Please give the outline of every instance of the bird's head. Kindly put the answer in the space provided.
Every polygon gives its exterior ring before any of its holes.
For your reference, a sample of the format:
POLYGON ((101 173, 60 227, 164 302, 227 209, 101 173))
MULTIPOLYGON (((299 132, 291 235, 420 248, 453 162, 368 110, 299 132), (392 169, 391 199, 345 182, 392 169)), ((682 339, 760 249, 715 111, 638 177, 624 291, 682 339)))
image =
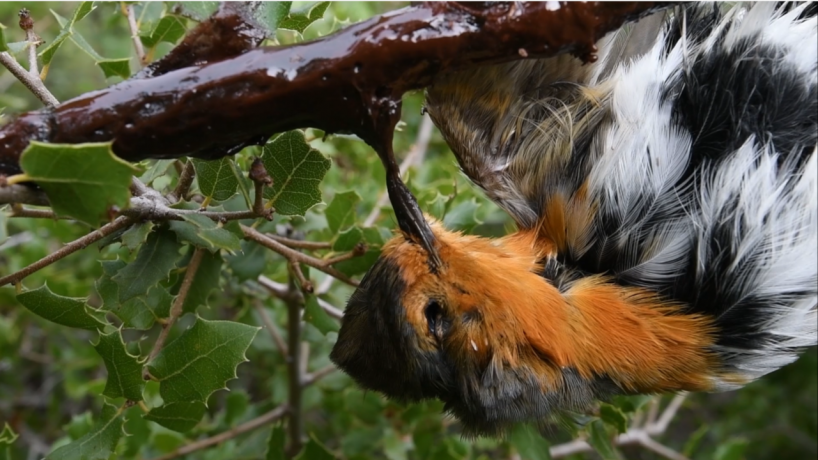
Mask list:
POLYGON ((400 234, 385 245, 381 257, 366 275, 348 303, 331 359, 363 387, 381 392, 391 398, 407 401, 436 398, 445 402, 448 409, 464 423, 467 431, 478 433, 494 432, 512 422, 544 416, 555 403, 546 399, 550 389, 556 390, 562 380, 559 362, 565 358, 532 347, 528 331, 535 330, 538 335, 549 334, 549 327, 526 325, 526 299, 541 294, 538 305, 547 305, 547 293, 537 288, 546 284, 538 273, 541 254, 532 238, 519 237, 494 240, 462 235, 431 224, 439 263, 431 264, 427 250, 408 235, 400 234))

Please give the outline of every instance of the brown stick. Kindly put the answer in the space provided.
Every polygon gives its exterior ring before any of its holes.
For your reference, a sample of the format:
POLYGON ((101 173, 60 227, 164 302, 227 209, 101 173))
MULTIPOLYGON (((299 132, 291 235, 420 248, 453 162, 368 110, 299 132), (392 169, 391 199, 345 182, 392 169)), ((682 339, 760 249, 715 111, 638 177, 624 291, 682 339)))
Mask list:
POLYGON ((51 254, 26 267, 19 271, 0 278, 0 287, 10 283, 17 283, 27 276, 63 258, 96 242, 120 229, 130 226, 133 222, 129 217, 121 216, 112 222, 68 244, 51 254))
POLYGON ((438 73, 474 66, 523 59, 522 54, 535 59, 567 51, 592 60, 595 41, 604 34, 663 6, 655 3, 565 3, 555 10, 546 2, 465 5, 453 3, 433 3, 413 6, 362 22, 320 40, 286 47, 257 48, 231 59, 176 70, 157 77, 127 80, 110 88, 69 100, 52 111, 29 112, 0 128, 3 146, 0 150, 0 173, 17 174, 19 156, 31 140, 67 143, 113 141, 113 151, 125 160, 136 161, 150 157, 170 158, 185 155, 201 158, 217 158, 237 152, 244 146, 263 142, 273 133, 296 128, 313 127, 329 132, 351 132, 359 136, 381 153, 400 114, 402 93, 429 85, 438 73))

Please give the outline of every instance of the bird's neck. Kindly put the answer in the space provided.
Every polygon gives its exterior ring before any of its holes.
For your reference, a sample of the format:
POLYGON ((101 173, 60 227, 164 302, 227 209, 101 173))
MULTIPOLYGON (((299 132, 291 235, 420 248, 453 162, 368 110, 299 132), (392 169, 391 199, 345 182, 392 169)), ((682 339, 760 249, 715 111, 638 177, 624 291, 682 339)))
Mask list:
MULTIPOLYGON (((522 333, 518 340, 524 341, 559 368, 570 367, 586 378, 606 376, 625 389, 640 392, 679 390, 710 390, 715 361, 708 350, 712 344, 714 332, 708 319, 702 316, 684 314, 679 306, 646 289, 618 285, 612 280, 599 275, 588 276, 575 281, 561 291, 533 267, 526 272, 510 273, 502 278, 511 284, 496 302, 515 320, 522 333)), ((500 240, 503 247, 523 258, 546 256, 553 243, 531 232, 519 232, 500 240)))

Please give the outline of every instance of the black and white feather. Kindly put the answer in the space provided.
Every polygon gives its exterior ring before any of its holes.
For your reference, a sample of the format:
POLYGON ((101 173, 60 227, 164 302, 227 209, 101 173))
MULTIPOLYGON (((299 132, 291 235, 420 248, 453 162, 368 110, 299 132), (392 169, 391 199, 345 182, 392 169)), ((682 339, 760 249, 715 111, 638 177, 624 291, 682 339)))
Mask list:
MULTIPOLYGON (((647 18, 600 41, 598 62, 586 66, 571 56, 518 62, 441 76, 427 92, 427 109, 456 154, 463 171, 524 228, 541 227, 559 246, 556 263, 582 272, 610 274, 619 284, 647 287, 685 305, 687 310, 712 316, 720 332, 714 350, 721 358, 724 372, 751 381, 796 359, 798 349, 816 344, 818 281, 818 28, 814 4, 759 3, 735 6, 725 12, 719 4, 695 4, 647 18)), ((713 382, 716 389, 730 389, 740 385, 735 380, 713 382)))

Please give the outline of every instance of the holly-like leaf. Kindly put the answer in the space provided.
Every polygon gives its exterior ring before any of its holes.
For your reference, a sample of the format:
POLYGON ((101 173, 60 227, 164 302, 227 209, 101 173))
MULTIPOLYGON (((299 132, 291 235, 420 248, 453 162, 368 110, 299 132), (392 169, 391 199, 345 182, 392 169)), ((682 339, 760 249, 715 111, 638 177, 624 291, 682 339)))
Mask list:
POLYGON ((96 283, 96 289, 103 302, 101 309, 109 311, 122 321, 123 327, 144 330, 150 329, 157 319, 168 317, 170 308, 173 298, 163 286, 154 286, 144 295, 138 296, 124 303, 119 302, 119 287, 116 282, 111 279, 120 270, 128 264, 121 260, 114 261, 101 261, 103 269, 103 276, 96 283))
POLYGON ((350 251, 360 242, 364 240, 364 236, 363 232, 359 227, 355 226, 348 229, 343 232, 338 234, 332 244, 333 251, 339 252, 350 251))
POLYGON ((153 48, 161 42, 166 42, 174 45, 186 32, 185 19, 179 16, 171 15, 166 15, 159 20, 153 30, 148 34, 140 35, 140 39, 145 47, 149 48, 153 48))
POLYGON ((619 408, 622 412, 631 413, 635 412, 652 400, 656 396, 648 395, 635 395, 633 396, 617 396, 612 399, 612 404, 619 408))
POLYGON ((549 444, 535 428, 527 424, 519 424, 510 432, 509 441, 519 454, 521 459, 526 460, 550 460, 549 444))
POLYGON ((337 193, 325 211, 325 215, 328 227, 333 234, 346 230, 355 223, 356 213, 356 206, 361 199, 356 192, 352 191, 337 193))
POLYGON ((271 201, 278 214, 285 215, 304 215, 309 208, 321 201, 321 194, 318 186, 332 163, 318 151, 313 149, 307 144, 301 131, 291 131, 276 136, 264 146, 261 158, 268 173, 273 178, 274 184, 265 190, 264 196, 271 201))
POLYGON ((151 409, 144 417, 144 418, 177 432, 186 432, 191 430, 197 425, 204 415, 206 408, 205 403, 198 401, 190 401, 186 402, 172 402, 156 408, 151 409))
POLYGON ((45 284, 40 288, 23 292, 17 295, 17 300, 30 311, 43 318, 61 325, 82 329, 95 330, 103 328, 106 324, 100 317, 99 312, 87 306, 85 298, 74 298, 61 296, 54 293, 45 284))
POLYGON ((298 10, 291 11, 289 15, 284 20, 279 23, 278 27, 283 29, 294 30, 301 33, 311 24, 316 21, 323 18, 324 14, 330 3, 329 1, 322 1, 298 10))
MULTIPOLYGON (((211 253, 205 252, 194 277, 190 288, 183 304, 183 313, 193 313, 201 305, 207 305, 207 298, 214 289, 218 289, 221 270, 223 260, 219 252, 211 253)), ((178 292, 184 278, 180 276, 172 292, 178 292)))
POLYGON ((49 144, 32 141, 21 156, 20 164, 24 172, 46 192, 53 209, 58 215, 69 216, 95 226, 108 215, 108 210, 113 206, 124 208, 128 203, 131 178, 136 169, 131 165, 115 156, 111 150, 110 143, 97 143, 72 145, 62 144, 49 144))
POLYGON ((595 420, 588 426, 589 434, 588 442, 604 460, 619 460, 621 457, 613 446, 610 435, 607 430, 605 424, 600 420, 595 420))
POLYGON ((203 195, 211 198, 216 201, 224 201, 232 197, 236 192, 240 180, 236 176, 236 169, 231 158, 225 157, 219 160, 207 161, 203 160, 191 159, 193 165, 195 170, 199 188, 203 195))
POLYGON ((197 246, 207 249, 212 252, 224 249, 233 252, 241 250, 239 238, 235 234, 224 228, 220 228, 214 221, 207 217, 197 214, 182 214, 183 221, 174 221, 170 222, 170 227, 178 235, 179 239, 189 242, 197 246))
POLYGON ((78 439, 56 450, 46 457, 46 460, 107 460, 114 452, 116 446, 123 434, 123 420, 120 409, 104 402, 102 412, 99 418, 90 431, 78 439))
POLYGON ((617 429, 618 433, 623 433, 627 431, 628 420, 626 415, 614 405, 603 403, 600 407, 600 419, 607 424, 617 429))
POLYGON ((220 2, 216 1, 185 1, 179 2, 176 5, 180 10, 181 15, 200 22, 206 19, 214 13, 215 13, 219 6, 220 2))
POLYGON ((174 160, 155 160, 151 165, 139 178, 141 181, 147 185, 149 185, 157 178, 164 175, 169 167, 173 164, 174 160))
POLYGON ((98 343, 93 346, 102 358, 108 373, 108 377, 103 395, 112 398, 123 397, 130 401, 141 401, 145 381, 142 377, 142 364, 137 356, 130 355, 126 349, 121 335, 121 331, 117 330, 108 334, 100 334, 98 343))
POLYGON ((0 431, 0 460, 11 460, 11 458, 9 446, 14 443, 18 436, 11 428, 8 423, 5 423, 2 431, 0 431))
POLYGON ((336 458, 321 442, 316 439, 314 435, 310 433, 308 441, 301 453, 296 458, 296 460, 335 460, 336 458))
MULTIPOLYGON (((43 64, 43 73, 47 73, 47 70, 56 52, 65 41, 71 37, 74 33, 73 27, 75 23, 79 21, 89 14, 95 7, 93 2, 81 2, 72 15, 70 20, 64 18, 52 10, 51 13, 56 19, 61 28, 60 32, 57 37, 50 42, 40 51, 39 55, 43 64)), ((44 79, 44 74, 40 76, 44 79)))
POLYGON ((337 332, 339 329, 339 324, 328 315, 325 310, 321 308, 316 297, 314 296, 309 296, 305 302, 304 319, 315 326, 321 333, 326 334, 330 332, 337 332))
POLYGON ((241 363, 246 361, 245 352, 260 328, 229 321, 209 321, 198 318, 195 324, 162 350, 148 365, 150 374, 160 382, 160 393, 165 403, 197 401, 206 402, 211 393, 224 388, 227 381, 236 378, 236 367, 241 363))
POLYGON ((267 264, 266 259, 267 250, 263 246, 251 241, 241 241, 241 252, 233 255, 227 255, 225 258, 230 269, 240 283, 249 279, 256 279, 264 270, 267 264))
POLYGON ((117 76, 126 79, 131 75, 130 64, 130 58, 122 58, 120 59, 101 59, 96 61, 96 65, 100 67, 106 78, 117 76))
POLYGON ((111 278, 119 287, 119 303, 124 303, 139 296, 146 295, 150 289, 161 281, 166 279, 180 257, 179 250, 181 246, 177 241, 173 233, 168 231, 157 231, 150 234, 147 240, 140 249, 134 261, 121 269, 111 278))
POLYGON ((151 232, 154 226, 153 222, 147 221, 147 222, 135 224, 128 229, 122 234, 121 239, 123 245, 132 251, 137 249, 144 243, 151 232))
POLYGON ((266 37, 275 37, 275 31, 279 28, 281 23, 286 20, 287 16, 290 12, 291 2, 262 2, 258 7, 255 16, 264 30, 266 37))
POLYGON ((285 445, 285 429, 280 425, 276 425, 272 430, 269 438, 266 456, 265 455, 265 460, 285 460, 286 458, 284 451, 285 445))

